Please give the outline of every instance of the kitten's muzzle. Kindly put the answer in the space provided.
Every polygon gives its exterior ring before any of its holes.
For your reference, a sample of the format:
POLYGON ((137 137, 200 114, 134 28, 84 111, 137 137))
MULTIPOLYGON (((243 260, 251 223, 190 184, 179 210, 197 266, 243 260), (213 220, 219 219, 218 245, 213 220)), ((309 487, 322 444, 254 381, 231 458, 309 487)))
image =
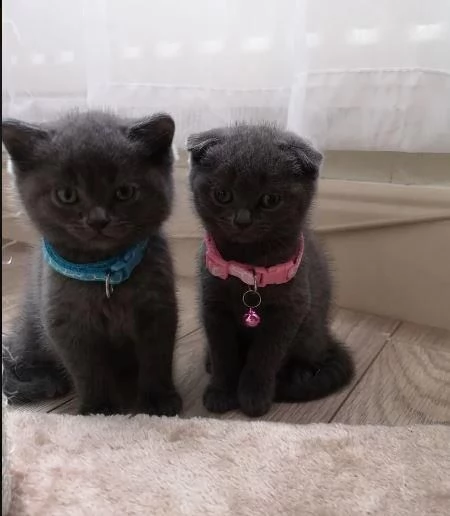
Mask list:
POLYGON ((252 217, 250 211, 246 209, 239 209, 234 215, 233 219, 233 223, 237 228, 241 229, 245 229, 249 227, 252 223, 252 217))
POLYGON ((99 233, 104 230, 111 220, 108 216, 105 210, 101 208, 95 208, 91 210, 87 218, 87 225, 92 229, 99 233))

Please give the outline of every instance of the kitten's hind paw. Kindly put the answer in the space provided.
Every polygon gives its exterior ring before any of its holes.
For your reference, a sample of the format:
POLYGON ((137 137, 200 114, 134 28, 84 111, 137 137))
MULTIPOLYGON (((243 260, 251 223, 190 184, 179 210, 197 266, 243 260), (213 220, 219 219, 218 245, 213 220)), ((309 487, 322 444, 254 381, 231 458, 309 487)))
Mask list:
POLYGON ((334 339, 330 341, 330 347, 324 355, 321 361, 313 365, 310 365, 293 360, 287 363, 283 370, 279 374, 277 380, 276 401, 281 402, 305 402, 320 399, 340 390, 349 384, 352 380, 354 376, 354 363, 351 355, 344 345, 334 339))
POLYGON ((3 391, 11 404, 26 402, 33 402, 47 399, 51 399, 66 395, 71 391, 72 387, 70 380, 64 373, 45 367, 24 369, 19 366, 15 368, 7 363, 3 372, 2 381, 3 391))
POLYGON ((233 410, 237 409, 239 405, 236 393, 231 393, 220 389, 211 385, 208 385, 204 393, 203 398, 203 403, 206 409, 211 412, 216 413, 224 413, 233 410))
POLYGON ((147 414, 149 415, 164 416, 172 417, 178 415, 182 410, 182 400, 179 394, 175 391, 169 391, 171 392, 155 394, 154 396, 148 397, 143 401, 139 402, 138 407, 138 412, 147 414))

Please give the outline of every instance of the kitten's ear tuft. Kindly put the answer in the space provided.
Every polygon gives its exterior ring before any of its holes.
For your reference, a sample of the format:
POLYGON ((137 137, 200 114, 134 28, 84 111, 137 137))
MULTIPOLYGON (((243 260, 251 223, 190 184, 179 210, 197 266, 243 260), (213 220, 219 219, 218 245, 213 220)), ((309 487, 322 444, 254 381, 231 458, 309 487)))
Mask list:
POLYGON ((151 153, 155 152, 168 151, 171 147, 175 130, 175 125, 174 121, 170 115, 163 113, 159 113, 149 117, 138 121, 132 124, 128 129, 127 134, 129 139, 143 143, 151 153))
POLYGON ((33 158, 37 145, 50 140, 50 132, 38 125, 29 124, 15 119, 7 119, 2 121, 2 140, 9 154, 14 162, 19 166, 28 162, 33 158))
POLYGON ((187 150, 191 153, 191 157, 193 161, 200 161, 207 151, 215 145, 222 142, 226 136, 226 129, 214 129, 207 131, 191 135, 188 137, 186 145, 187 150))
POLYGON ((323 159, 323 155, 316 149, 313 146, 310 142, 300 137, 293 133, 290 133, 286 139, 278 144, 280 148, 294 156, 296 163, 296 169, 300 175, 305 176, 313 180, 318 179, 319 172, 323 159))

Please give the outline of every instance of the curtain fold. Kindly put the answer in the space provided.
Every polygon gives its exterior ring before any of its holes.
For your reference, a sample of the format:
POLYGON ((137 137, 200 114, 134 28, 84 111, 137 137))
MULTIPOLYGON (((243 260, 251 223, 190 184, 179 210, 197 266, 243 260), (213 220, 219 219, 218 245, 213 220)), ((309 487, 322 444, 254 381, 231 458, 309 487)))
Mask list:
POLYGON ((170 112, 177 121, 176 143, 181 146, 190 132, 243 120, 252 122, 266 120, 297 131, 310 138, 323 149, 412 151, 417 152, 450 152, 450 0, 340 0, 192 0, 188 2, 145 0, 40 0, 16 0, 3 6, 3 116, 14 116, 33 121, 47 120, 70 108, 108 107, 120 113, 138 116, 161 110, 170 112))

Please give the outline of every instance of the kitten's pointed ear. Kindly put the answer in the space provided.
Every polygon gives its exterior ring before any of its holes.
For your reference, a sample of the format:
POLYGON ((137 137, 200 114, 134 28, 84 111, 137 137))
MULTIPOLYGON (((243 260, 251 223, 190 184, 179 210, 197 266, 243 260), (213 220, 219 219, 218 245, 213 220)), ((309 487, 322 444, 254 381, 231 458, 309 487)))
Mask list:
POLYGON ((279 143, 280 148, 290 153, 295 157, 295 168, 299 175, 306 176, 313 180, 318 179, 319 172, 323 159, 323 155, 308 141, 300 137, 293 133, 290 133, 286 139, 279 143))
POLYGON ((226 135, 226 129, 215 129, 191 135, 188 137, 186 145, 187 150, 191 153, 192 160, 196 161, 200 161, 207 151, 209 149, 215 145, 221 142, 225 139, 226 135))
POLYGON ((50 132, 38 125, 29 124, 15 119, 7 119, 2 121, 2 140, 13 161, 18 165, 23 165, 32 160, 35 153, 36 147, 39 144, 50 140, 50 132))
POLYGON ((174 121, 170 115, 163 113, 159 113, 150 117, 134 122, 128 127, 127 134, 130 139, 134 141, 138 141, 145 145, 150 153, 165 151, 168 151, 171 147, 175 130, 175 125, 174 121))

